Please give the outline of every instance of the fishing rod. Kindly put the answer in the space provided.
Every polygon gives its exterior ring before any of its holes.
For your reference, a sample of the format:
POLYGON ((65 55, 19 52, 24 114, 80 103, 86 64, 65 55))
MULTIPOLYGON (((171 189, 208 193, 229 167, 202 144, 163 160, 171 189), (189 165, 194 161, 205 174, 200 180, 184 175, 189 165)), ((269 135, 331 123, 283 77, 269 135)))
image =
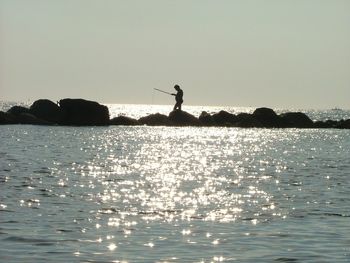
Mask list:
POLYGON ((170 95, 174 95, 173 94, 159 89, 155 88, 153 89, 163 93, 170 95))

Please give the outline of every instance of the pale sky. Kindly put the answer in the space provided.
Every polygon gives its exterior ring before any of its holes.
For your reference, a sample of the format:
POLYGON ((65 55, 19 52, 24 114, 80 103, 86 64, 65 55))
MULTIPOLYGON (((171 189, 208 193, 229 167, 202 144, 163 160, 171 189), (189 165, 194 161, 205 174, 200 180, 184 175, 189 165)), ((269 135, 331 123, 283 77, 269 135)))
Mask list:
POLYGON ((184 105, 212 105, 293 108, 314 108, 321 109, 338 107, 350 109, 350 0, 124 0, 0 0, 0 100, 15 101, 31 101, 41 98, 56 100, 69 97, 91 99, 102 103, 173 104, 175 98, 154 92, 154 88, 175 92, 173 86, 178 83, 184 90, 184 105))

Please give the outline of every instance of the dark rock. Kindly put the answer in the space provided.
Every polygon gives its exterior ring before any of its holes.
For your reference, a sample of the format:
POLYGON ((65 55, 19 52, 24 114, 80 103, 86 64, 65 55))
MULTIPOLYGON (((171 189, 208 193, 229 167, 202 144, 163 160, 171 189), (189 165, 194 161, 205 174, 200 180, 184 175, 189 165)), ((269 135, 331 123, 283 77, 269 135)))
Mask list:
POLYGON ((173 122, 175 126, 201 126, 201 123, 198 118, 184 111, 180 110, 173 110, 169 115, 169 120, 173 122))
POLYGON ((199 120, 203 125, 208 126, 212 126, 216 125, 216 123, 211 115, 205 111, 203 111, 199 117, 199 120))
POLYGON ((280 115, 285 125, 284 127, 297 128, 312 128, 315 126, 313 122, 306 114, 299 112, 288 112, 280 115))
POLYGON ((59 103, 64 115, 62 123, 64 125, 76 125, 80 126, 95 125, 109 125, 109 111, 107 107, 96 102, 82 99, 62 99, 59 103))
POLYGON ((15 124, 16 122, 16 118, 13 114, 6 112, 4 112, 0 111, 0 124, 15 124))
POLYGON ((237 115, 237 121, 234 126, 236 127, 249 128, 259 128, 264 127, 260 121, 255 118, 252 114, 245 113, 241 113, 237 115))
POLYGON ((337 128, 344 129, 350 129, 350 119, 346 119, 348 120, 341 120, 338 124, 337 128))
POLYGON ((119 116, 110 120, 110 125, 123 125, 130 126, 139 125, 139 124, 138 120, 125 116, 119 116))
POLYGON ((332 128, 332 126, 329 122, 323 121, 317 121, 314 123, 314 127, 317 128, 332 128))
POLYGON ((271 128, 278 128, 283 127, 283 122, 282 124, 281 119, 272 109, 263 107, 264 108, 258 108, 253 112, 253 116, 264 126, 262 127, 271 128))
POLYGON ((62 123, 64 115, 62 109, 55 103, 49 100, 45 99, 41 99, 36 101, 31 105, 30 109, 30 113, 41 119, 45 120, 49 122, 58 124, 62 123))
POLYGON ((212 115, 212 117, 216 125, 223 126, 229 126, 237 122, 238 121, 237 116, 226 111, 223 111, 223 110, 219 112, 212 115))
POLYGON ((125 116, 119 116, 110 120, 109 117, 109 111, 107 107, 96 102, 80 99, 66 99, 60 100, 59 106, 50 100, 41 99, 34 102, 29 109, 22 106, 14 106, 6 112, 0 111, 0 124, 23 124, 50 125, 54 124, 83 126, 94 125, 138 125, 161 126, 220 126, 250 128, 327 128, 350 129, 350 119, 337 121, 335 120, 319 121, 313 122, 306 114, 299 112, 289 112, 279 115, 269 108, 259 108, 255 110, 253 114, 243 113, 236 115, 225 111, 221 111, 212 115, 204 111, 201 114, 198 118, 184 111, 178 110, 173 111, 167 116, 159 113, 150 115, 143 117, 138 120, 125 116))
POLYGON ((317 121, 314 123, 314 127, 317 128, 339 128, 341 122, 340 122, 333 120, 327 120, 325 121, 317 121))
POLYGON ((22 113, 17 116, 16 117, 16 121, 20 124, 24 124, 41 125, 51 125, 53 124, 45 120, 38 118, 32 114, 28 113, 22 113))
POLYGON ((23 113, 30 113, 30 110, 28 108, 21 106, 14 106, 12 107, 6 112, 11 114, 17 116, 23 113))
POLYGON ((326 123, 326 125, 330 127, 331 128, 337 128, 337 127, 339 123, 338 121, 332 120, 327 120, 326 123))
POLYGON ((153 114, 143 117, 142 117, 138 120, 140 124, 144 125, 155 126, 169 126, 174 125, 172 121, 169 120, 168 116, 158 113, 154 114, 153 114))

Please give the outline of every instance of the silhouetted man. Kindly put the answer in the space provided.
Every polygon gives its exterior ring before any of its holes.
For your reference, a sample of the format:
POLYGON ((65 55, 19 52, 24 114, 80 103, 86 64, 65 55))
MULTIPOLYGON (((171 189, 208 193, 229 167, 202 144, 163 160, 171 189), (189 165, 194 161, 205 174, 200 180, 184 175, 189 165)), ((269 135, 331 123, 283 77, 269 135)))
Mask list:
POLYGON ((170 94, 174 96, 175 96, 176 104, 175 103, 174 108, 173 110, 179 109, 180 110, 181 110, 181 106, 183 102, 183 90, 179 88, 181 87, 179 85, 175 85, 174 88, 177 92, 176 94, 170 94))

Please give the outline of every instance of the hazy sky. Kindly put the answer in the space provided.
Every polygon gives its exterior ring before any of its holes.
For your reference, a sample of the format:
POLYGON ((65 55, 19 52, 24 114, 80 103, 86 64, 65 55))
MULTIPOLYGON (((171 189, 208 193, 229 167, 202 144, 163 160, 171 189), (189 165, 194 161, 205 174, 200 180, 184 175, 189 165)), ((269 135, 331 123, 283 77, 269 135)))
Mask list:
POLYGON ((154 92, 154 88, 172 91, 175 83, 183 87, 185 104, 196 105, 260 106, 277 107, 328 108, 338 107, 350 109, 350 0, 146 0, 0 0, 0 100, 32 101, 41 98, 56 100, 66 97, 90 99, 106 103, 172 104, 175 98, 154 92))

